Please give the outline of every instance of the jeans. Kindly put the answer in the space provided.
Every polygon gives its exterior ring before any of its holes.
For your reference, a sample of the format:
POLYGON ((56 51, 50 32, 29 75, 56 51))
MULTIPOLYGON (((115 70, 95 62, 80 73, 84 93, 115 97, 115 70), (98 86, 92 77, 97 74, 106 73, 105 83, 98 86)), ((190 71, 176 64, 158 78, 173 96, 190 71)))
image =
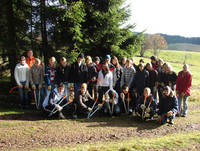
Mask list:
POLYGON ((76 94, 80 88, 82 84, 83 83, 74 83, 74 98, 76 94))
POLYGON ((49 85, 45 84, 45 91, 47 97, 50 93, 50 92, 54 90, 54 87, 55 83, 50 83, 51 89, 51 91, 48 91, 48 86, 49 85))
POLYGON ((187 115, 187 113, 188 99, 189 95, 184 95, 183 99, 181 94, 180 96, 179 94, 178 99, 178 107, 179 105, 178 112, 180 114, 187 115), (182 101, 183 103, 183 108, 182 105, 182 101))
MULTIPOLYGON (((25 108, 23 107, 29 108, 30 104, 30 102, 28 96, 28 90, 23 87, 24 88, 19 88, 20 103, 21 108, 25 108)), ((26 83, 26 81, 24 81, 19 83, 22 85, 25 85, 26 83)))
POLYGON ((99 86, 98 90, 99 94, 98 103, 97 101, 98 105, 100 103, 102 103, 103 96, 109 89, 109 87, 103 87, 99 86))

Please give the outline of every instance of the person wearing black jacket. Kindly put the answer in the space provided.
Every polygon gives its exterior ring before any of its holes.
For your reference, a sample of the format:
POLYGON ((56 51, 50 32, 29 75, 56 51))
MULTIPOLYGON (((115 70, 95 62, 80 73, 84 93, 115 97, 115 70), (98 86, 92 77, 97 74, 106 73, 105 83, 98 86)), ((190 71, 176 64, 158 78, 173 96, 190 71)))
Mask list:
POLYGON ((65 85, 65 92, 63 93, 67 94, 68 90, 67 92, 68 83, 70 82, 70 66, 68 65, 67 64, 66 58, 64 57, 63 56, 60 60, 60 64, 58 68, 57 69, 56 76, 58 84, 58 86, 61 82, 62 83, 65 85))
POLYGON ((139 69, 136 73, 132 84, 132 88, 134 88, 140 96, 141 95, 142 95, 145 88, 146 87, 148 86, 149 80, 149 74, 147 70, 145 69, 144 68, 144 64, 139 64, 139 69))
POLYGON ((74 84, 74 94, 75 96, 82 83, 87 83, 87 79, 88 71, 87 66, 83 63, 84 55, 83 53, 80 53, 78 57, 76 62, 71 65, 71 70, 70 74, 71 76, 71 80, 74 84))
POLYGON ((168 121, 166 120, 169 119, 169 123, 172 124, 173 124, 173 119, 174 119, 176 114, 178 111, 178 103, 177 98, 174 93, 169 86, 166 86, 164 89, 162 97, 160 99, 158 107, 159 111, 158 109, 158 121, 160 124, 164 124, 168 121))

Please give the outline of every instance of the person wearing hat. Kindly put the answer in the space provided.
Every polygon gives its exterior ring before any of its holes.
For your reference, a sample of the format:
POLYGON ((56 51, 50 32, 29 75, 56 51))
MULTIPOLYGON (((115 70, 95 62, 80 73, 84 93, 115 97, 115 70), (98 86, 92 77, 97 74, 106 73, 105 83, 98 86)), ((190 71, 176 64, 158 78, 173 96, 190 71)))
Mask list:
POLYGON ((110 71, 112 71, 116 68, 115 67, 111 62, 111 56, 109 54, 105 56, 105 63, 108 64, 110 71))
POLYGON ((71 66, 71 80, 74 84, 74 95, 76 95, 76 93, 77 93, 79 89, 82 84, 83 83, 87 83, 87 79, 88 71, 87 66, 83 63, 84 55, 83 53, 80 53, 78 57, 76 62, 74 62, 71 66))
POLYGON ((158 121, 160 124, 164 124, 167 123, 167 119, 169 119, 169 123, 172 124, 173 124, 173 120, 175 117, 175 115, 178 111, 178 102, 177 98, 172 90, 169 86, 166 86, 164 89, 162 96, 159 101, 158 108, 158 121))
POLYGON ((97 55, 94 60, 96 70, 97 70, 98 73, 101 69, 102 64, 100 64, 100 59, 97 55))

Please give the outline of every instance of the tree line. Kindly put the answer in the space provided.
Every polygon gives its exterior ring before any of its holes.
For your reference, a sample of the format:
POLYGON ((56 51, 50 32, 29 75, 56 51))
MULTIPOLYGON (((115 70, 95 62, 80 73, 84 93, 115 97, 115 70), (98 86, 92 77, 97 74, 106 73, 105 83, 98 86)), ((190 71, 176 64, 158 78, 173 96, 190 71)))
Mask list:
POLYGON ((143 32, 134 34, 133 31, 136 25, 125 25, 130 16, 130 12, 129 5, 124 5, 124 0, 1 0, 0 5, 0 19, 1 17, 0 26, 0 55, 4 63, 7 62, 11 73, 11 83, 14 80, 13 75, 14 68, 18 60, 20 55, 24 55, 28 48, 32 48, 35 56, 43 60, 46 65, 49 59, 52 55, 58 58, 65 55, 70 63, 74 61, 80 52, 82 52, 91 56, 103 56, 106 54, 110 54, 115 55, 119 58, 125 56, 132 56, 141 49, 141 45, 144 40, 144 36, 143 32))

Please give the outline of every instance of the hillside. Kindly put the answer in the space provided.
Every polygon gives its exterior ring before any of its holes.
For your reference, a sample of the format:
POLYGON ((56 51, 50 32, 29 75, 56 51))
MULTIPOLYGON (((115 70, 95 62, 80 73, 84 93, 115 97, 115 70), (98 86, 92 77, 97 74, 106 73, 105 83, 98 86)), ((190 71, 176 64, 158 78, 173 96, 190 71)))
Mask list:
POLYGON ((200 45, 193 44, 187 43, 175 43, 173 44, 168 44, 168 50, 176 50, 185 51, 200 52, 200 45))

